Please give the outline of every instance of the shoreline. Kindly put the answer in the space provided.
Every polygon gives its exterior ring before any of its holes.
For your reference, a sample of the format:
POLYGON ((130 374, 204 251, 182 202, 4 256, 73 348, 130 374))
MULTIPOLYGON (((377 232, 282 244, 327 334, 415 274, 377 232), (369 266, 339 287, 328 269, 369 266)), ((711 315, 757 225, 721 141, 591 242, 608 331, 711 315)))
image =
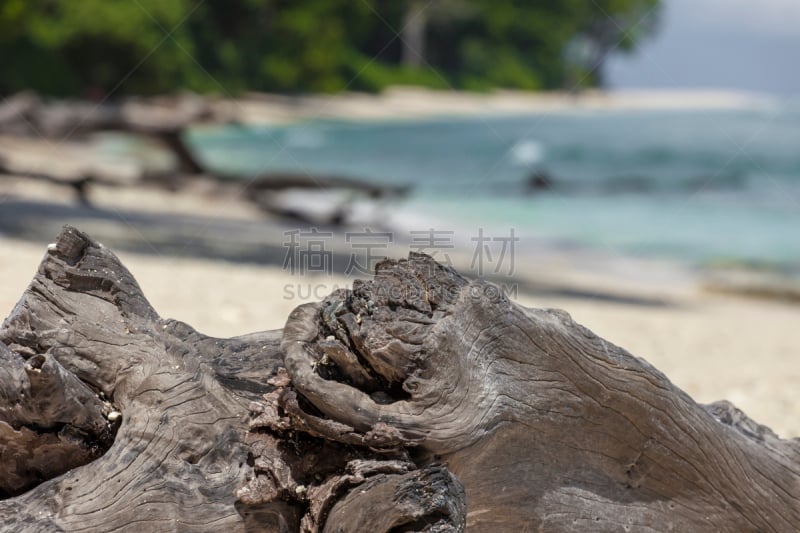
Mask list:
MULTIPOLYGON (((0 183, 0 205, 6 204, 0 214, 0 238, 20 239, 45 244, 57 234, 63 224, 69 223, 120 250, 156 255, 162 250, 168 256, 176 254, 202 260, 217 260, 258 267, 283 264, 286 248, 286 232, 318 225, 272 217, 241 198, 218 195, 204 183, 174 193, 154 186, 123 188, 98 185, 92 189, 92 206, 79 205, 63 187, 22 178, 5 177, 0 183)), ((608 301, 657 303, 683 300, 688 294, 705 293, 738 298, 744 301, 771 301, 800 305, 800 281, 796 275, 742 265, 700 266, 678 258, 637 256, 603 247, 573 244, 565 246, 561 240, 529 236, 517 247, 515 273, 506 275, 510 262, 487 265, 480 273, 475 264, 475 227, 449 224, 451 249, 429 249, 428 253, 448 257, 452 265, 465 275, 486 277, 500 286, 518 286, 523 291, 582 299, 585 294, 608 301)), ((418 248, 410 231, 424 229, 429 221, 409 227, 406 218, 389 218, 389 225, 384 227, 366 223, 331 227, 319 226, 320 231, 331 231, 333 236, 325 241, 325 249, 334 255, 333 272, 343 272, 354 247, 345 240, 345 233, 363 231, 365 227, 393 233, 393 241, 377 253, 399 258, 418 248)))
POLYGON ((774 105, 777 100, 769 95, 754 93, 709 89, 687 90, 587 90, 577 94, 562 92, 531 92, 507 90, 497 90, 486 93, 438 90, 409 86, 396 86, 378 94, 358 93, 345 93, 330 95, 289 96, 265 93, 247 93, 238 98, 217 100, 216 103, 238 122, 248 125, 278 125, 310 120, 343 120, 348 121, 417 120, 424 119, 590 111, 675 111, 743 109, 762 108, 774 105))

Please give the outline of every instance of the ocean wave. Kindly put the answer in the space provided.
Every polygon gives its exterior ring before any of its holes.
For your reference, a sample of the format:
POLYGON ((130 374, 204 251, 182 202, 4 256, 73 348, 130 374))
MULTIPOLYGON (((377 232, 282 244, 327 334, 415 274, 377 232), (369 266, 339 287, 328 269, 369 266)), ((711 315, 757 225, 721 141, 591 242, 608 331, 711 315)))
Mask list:
POLYGON ((544 146, 540 143, 534 140, 526 139, 522 139, 512 146, 509 152, 514 163, 520 166, 529 166, 534 165, 542 161, 545 153, 544 146))

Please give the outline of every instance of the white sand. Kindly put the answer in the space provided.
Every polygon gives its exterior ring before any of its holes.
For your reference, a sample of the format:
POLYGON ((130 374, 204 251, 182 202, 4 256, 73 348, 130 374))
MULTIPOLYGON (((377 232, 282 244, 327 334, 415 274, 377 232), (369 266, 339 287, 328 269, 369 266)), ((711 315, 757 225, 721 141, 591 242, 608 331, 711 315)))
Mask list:
MULTIPOLYGON (((577 320, 607 339, 646 359, 701 403, 728 398, 753 418, 786 437, 800 437, 800 407, 795 394, 800 385, 800 307, 771 302, 703 295, 683 296, 679 307, 656 308, 584 299, 542 298, 520 295, 520 303, 531 306, 565 308, 577 320)), ((318 287, 318 300, 336 286, 346 284, 342 278, 295 278, 275 267, 259 267, 218 262, 137 255, 123 252, 118 255, 135 276, 153 305, 162 316, 181 319, 207 334, 225 337, 282 327, 289 312, 298 304, 308 300, 308 286, 318 287), (306 299, 297 298, 298 283, 306 299)), ((0 238, 0 314, 7 315, 31 279, 45 250, 45 245, 0 238)))
POLYGON ((732 91, 692 90, 636 90, 607 92, 592 90, 583 92, 578 95, 561 92, 534 92, 499 90, 488 93, 474 93, 458 91, 437 90, 415 87, 393 87, 380 94, 349 93, 295 97, 252 93, 233 100, 219 101, 229 115, 244 123, 255 124, 269 124, 311 119, 374 120, 399 120, 443 116, 465 116, 576 111, 629 110, 677 110, 749 108, 755 106, 768 106, 773 102, 770 98, 756 94, 732 91))

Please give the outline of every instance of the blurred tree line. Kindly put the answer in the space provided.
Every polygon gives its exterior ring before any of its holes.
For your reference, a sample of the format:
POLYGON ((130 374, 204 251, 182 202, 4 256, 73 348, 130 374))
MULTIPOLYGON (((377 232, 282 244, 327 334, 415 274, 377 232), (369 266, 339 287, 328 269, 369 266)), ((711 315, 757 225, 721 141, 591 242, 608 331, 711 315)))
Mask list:
POLYGON ((479 90, 501 87, 528 89, 576 88, 602 84, 602 63, 610 52, 632 50, 641 38, 655 30, 659 0, 143 0, 0 0, 0 94, 30 88, 52 95, 153 94, 184 88, 202 92, 231 93, 253 90, 293 93, 351 90, 377 91, 388 85, 409 84, 479 90))

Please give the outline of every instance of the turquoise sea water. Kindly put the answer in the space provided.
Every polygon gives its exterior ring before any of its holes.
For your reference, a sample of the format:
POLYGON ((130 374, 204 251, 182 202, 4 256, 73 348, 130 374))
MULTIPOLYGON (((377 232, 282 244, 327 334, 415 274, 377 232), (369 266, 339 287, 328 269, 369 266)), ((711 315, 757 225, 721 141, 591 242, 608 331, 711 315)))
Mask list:
POLYGON ((671 258, 698 264, 752 264, 796 272, 800 269, 800 109, 777 105, 754 109, 691 111, 576 111, 553 114, 365 123, 323 121, 256 129, 235 127, 195 133, 192 139, 207 161, 218 169, 247 175, 272 170, 346 175, 380 183, 409 184, 413 194, 394 208, 412 219, 417 213, 426 223, 464 227, 513 228, 523 237, 650 257, 671 258), (545 173, 551 186, 531 191, 526 183, 534 172, 545 173))

